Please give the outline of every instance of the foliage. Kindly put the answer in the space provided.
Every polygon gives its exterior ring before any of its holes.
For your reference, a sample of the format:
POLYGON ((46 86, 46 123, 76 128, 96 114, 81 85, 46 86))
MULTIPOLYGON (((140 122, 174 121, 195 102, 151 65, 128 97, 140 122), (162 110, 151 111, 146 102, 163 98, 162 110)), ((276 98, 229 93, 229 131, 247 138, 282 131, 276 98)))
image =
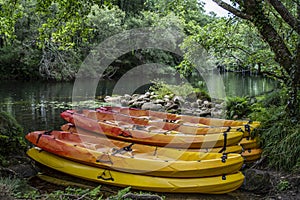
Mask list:
POLYGON ((12 196, 13 196, 19 199, 45 199, 54 200, 58 199, 67 200, 80 199, 84 200, 97 199, 99 200, 103 198, 102 197, 101 186, 99 186, 92 189, 86 189, 78 188, 68 187, 63 190, 57 190, 50 193, 45 193, 43 194, 36 190, 32 190, 22 191, 18 189, 14 190, 12 194, 12 196))
POLYGON ((281 180, 277 185, 277 187, 276 185, 277 190, 281 191, 285 191, 286 190, 290 187, 290 183, 286 180, 281 180))
POLYGON ((247 117, 251 112, 252 111, 251 108, 250 98, 248 97, 228 97, 226 101, 226 117, 229 119, 242 119, 247 117))
POLYGON ((1 0, 0 3, 1 7, 0 8, 1 9, 0 16, 0 46, 1 48, 4 44, 7 45, 11 44, 12 42, 15 38, 15 25, 17 21, 22 15, 22 10, 24 9, 21 4, 19 0, 1 0))
POLYGON ((0 112, 0 140, 1 144, 0 153, 1 162, 0 165, 9 165, 9 159, 8 159, 11 154, 17 154, 22 153, 25 151, 26 147, 25 142, 22 136, 23 132, 22 128, 17 122, 14 118, 7 113, 3 112, 0 112))
POLYGON ((23 190, 25 188, 29 188, 24 186, 26 186, 26 185, 25 181, 19 179, 5 178, 0 177, 0 192, 1 190, 0 198, 11 199, 12 199, 14 195, 18 193, 18 192, 23 190))
POLYGON ((278 65, 273 59, 274 55, 269 48, 263 41, 259 36, 259 34, 255 28, 250 24, 244 21, 234 18, 220 18, 222 19, 217 19, 203 27, 198 26, 197 30, 197 34, 193 35, 195 41, 199 43, 206 49, 214 56, 217 58, 216 62, 223 66, 228 70, 240 71, 245 70, 254 70, 274 72, 277 69, 278 65))
POLYGON ((261 126, 258 131, 263 143, 263 154, 267 161, 268 167, 278 170, 292 171, 292 170, 300 172, 300 160, 298 155, 300 152, 299 144, 300 140, 299 133, 300 135, 300 125, 292 122, 288 115, 285 111, 285 106, 282 105, 282 102, 286 102, 287 97, 284 96, 285 92, 283 91, 275 91, 274 93, 266 95, 263 99, 256 103, 253 107, 253 112, 248 116, 252 119, 256 120, 261 121, 261 126))
MULTIPOLYGON (((176 85, 166 84, 165 82, 161 81, 153 81, 153 85, 149 88, 150 91, 155 93, 157 99, 164 99, 166 95, 172 97, 176 96, 180 96, 184 98, 188 98, 192 96, 203 99, 210 99, 209 95, 208 95, 207 91, 205 91, 204 87, 202 87, 194 88, 191 84, 187 83, 179 84, 181 85, 176 85)), ((201 84, 199 84, 199 86, 204 86, 201 84)))

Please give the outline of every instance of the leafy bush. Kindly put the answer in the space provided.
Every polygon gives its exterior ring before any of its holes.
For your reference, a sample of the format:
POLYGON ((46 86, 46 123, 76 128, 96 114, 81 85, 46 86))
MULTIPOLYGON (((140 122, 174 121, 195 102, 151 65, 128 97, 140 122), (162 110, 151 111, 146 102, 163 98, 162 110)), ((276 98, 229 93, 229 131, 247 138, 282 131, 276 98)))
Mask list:
POLYGON ((23 132, 22 128, 17 122, 14 118, 7 113, 3 112, 0 112, 0 144, 1 142, 0 151, 0 155, 1 161, 0 165, 4 166, 9 165, 8 156, 12 154, 17 154, 21 152, 23 153, 24 152, 26 147, 25 142, 22 136, 23 132))
POLYGON ((262 142, 262 146, 264 150, 263 154, 266 159, 266 163, 268 167, 278 170, 284 170, 289 171, 293 170, 300 173, 300 161, 299 157, 300 151, 300 124, 295 124, 290 118, 286 110, 286 106, 287 98, 283 90, 278 90, 266 95, 262 98, 260 98, 260 101, 252 105, 252 112, 249 116, 250 118, 261 122, 261 126, 258 130, 258 134, 260 135, 262 142))
POLYGON ((241 119, 246 117, 250 114, 252 110, 249 97, 228 97, 226 103, 226 108, 227 112, 226 113, 228 119, 241 119))
POLYGON ((157 99, 162 99, 166 96, 165 95, 171 96, 171 97, 175 95, 177 96, 181 96, 188 99, 192 99, 192 97, 195 97, 199 99, 203 99, 210 100, 210 97, 208 93, 202 88, 194 88, 191 84, 187 83, 179 85, 171 85, 164 83, 166 82, 158 81, 153 81, 153 85, 149 88, 150 91, 155 93, 157 95, 157 99))

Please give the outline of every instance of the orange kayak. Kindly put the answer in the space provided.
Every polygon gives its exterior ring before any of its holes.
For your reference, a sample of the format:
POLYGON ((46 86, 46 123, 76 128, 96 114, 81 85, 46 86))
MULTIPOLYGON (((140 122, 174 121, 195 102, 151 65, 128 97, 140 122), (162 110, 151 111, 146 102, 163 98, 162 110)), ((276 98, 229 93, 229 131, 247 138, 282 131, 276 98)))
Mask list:
MULTIPOLYGON (((217 133, 243 131, 244 126, 239 126, 231 128, 232 127, 216 127, 204 125, 198 125, 194 123, 185 122, 169 122, 164 120, 160 118, 150 118, 143 116, 139 117, 127 115, 123 114, 124 113, 113 112, 109 110, 107 111, 100 109, 96 110, 98 111, 92 110, 82 110, 79 112, 85 115, 85 116, 96 119, 100 121, 104 121, 108 120, 113 121, 127 122, 127 123, 145 126, 152 126, 160 128, 160 129, 176 131, 186 134, 204 134, 217 133)), ((78 112, 73 110, 69 110, 66 112, 78 112)))
POLYGON ((243 151, 241 155, 245 158, 245 162, 250 163, 248 162, 253 162, 260 159, 262 154, 262 149, 247 149, 249 150, 245 150, 244 153, 243 151))
POLYGON ((195 116, 183 115, 169 113, 156 111, 138 109, 125 107, 118 107, 104 106, 97 109, 98 110, 108 111, 116 113, 121 113, 127 115, 138 117, 146 116, 149 117, 158 118, 170 121, 177 121, 188 122, 198 124, 202 124, 210 126, 220 126, 231 127, 249 125, 254 128, 257 128, 260 124, 260 122, 254 121, 233 120, 229 120, 213 118, 208 118, 195 116))
POLYGON ((258 138, 257 137, 252 139, 248 137, 245 137, 240 141, 239 146, 240 144, 243 148, 243 149, 247 150, 248 149, 256 149, 260 147, 260 143, 258 138))
POLYGON ((95 118, 88 117, 83 114, 76 112, 66 111, 61 113, 61 117, 67 121, 74 124, 78 127, 93 132, 113 138, 130 142, 153 145, 158 146, 170 147, 189 148, 209 148, 226 146, 235 145, 239 143, 243 136, 243 132, 228 132, 212 134, 200 135, 194 135, 184 134, 180 132, 161 129, 156 127, 146 126, 142 126, 123 122, 109 121, 100 121, 95 118))
POLYGON ((125 143, 119 143, 116 141, 112 141, 106 138, 102 138, 89 136, 84 136, 61 131, 52 131, 48 132, 42 131, 37 131, 26 134, 26 139, 35 145, 46 151, 62 157, 89 165, 130 173, 164 177, 183 177, 187 178, 198 177, 216 176, 226 174, 231 174, 239 171, 243 164, 243 159, 240 154, 227 154, 225 158, 223 153, 215 153, 191 152, 167 148, 160 148, 153 146, 147 146, 135 144, 134 143, 124 146, 125 143))
MULTIPOLYGON (((68 123, 61 126, 61 130, 67 132, 71 132, 74 134, 70 135, 69 133, 69 137, 73 137, 71 138, 76 140, 74 137, 80 138, 78 140, 79 142, 81 137, 85 141, 90 141, 92 142, 96 140, 102 143, 107 141, 106 137, 100 137, 99 136, 99 135, 93 133, 82 129, 79 130, 80 134, 78 133, 77 129, 74 124, 68 123), (103 142, 103 138, 104 138, 104 141, 103 142), (94 138, 96 137, 97 139, 94 138)), ((242 151, 242 147, 239 145, 235 145, 233 146, 226 146, 226 150, 222 147, 209 148, 195 149, 186 149, 185 151, 195 152, 216 153, 239 153, 239 155, 242 151)), ((131 144, 127 142, 110 138, 109 141, 114 144, 118 146, 127 146, 131 144)), ((143 148, 147 147, 149 145, 145 145, 135 144, 135 146, 139 146, 139 147, 143 148)), ((182 151, 182 149, 178 147, 177 150, 182 151)), ((177 148, 172 148, 172 149, 176 149, 177 148)), ((160 148, 162 147, 158 147, 156 148, 160 148)))

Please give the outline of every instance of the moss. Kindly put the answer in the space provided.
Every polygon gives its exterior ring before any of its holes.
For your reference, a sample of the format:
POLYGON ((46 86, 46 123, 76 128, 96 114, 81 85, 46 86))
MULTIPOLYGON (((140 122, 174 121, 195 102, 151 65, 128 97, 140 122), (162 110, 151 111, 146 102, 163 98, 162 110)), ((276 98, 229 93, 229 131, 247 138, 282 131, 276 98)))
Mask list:
POLYGON ((23 136, 23 129, 13 117, 7 113, 3 112, 0 112, 0 144, 1 142, 0 150, 1 160, 0 165, 2 166, 6 166, 10 164, 10 162, 8 158, 12 155, 19 155, 19 154, 24 152, 26 148, 26 144, 22 136, 23 136))

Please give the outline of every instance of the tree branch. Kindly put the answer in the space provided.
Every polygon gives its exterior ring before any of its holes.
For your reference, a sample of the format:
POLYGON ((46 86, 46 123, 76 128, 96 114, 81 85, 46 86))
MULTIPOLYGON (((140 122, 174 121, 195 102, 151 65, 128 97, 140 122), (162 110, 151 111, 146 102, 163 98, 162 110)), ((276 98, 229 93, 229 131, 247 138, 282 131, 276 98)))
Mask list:
POLYGON ((251 16, 244 13, 230 5, 226 3, 221 0, 212 0, 216 3, 221 7, 226 10, 239 17, 244 19, 249 20, 251 19, 251 16))
POLYGON ((268 1, 280 15, 284 21, 288 24, 299 34, 300 34, 300 27, 298 23, 297 24, 297 20, 288 10, 279 0, 268 0, 268 1))

